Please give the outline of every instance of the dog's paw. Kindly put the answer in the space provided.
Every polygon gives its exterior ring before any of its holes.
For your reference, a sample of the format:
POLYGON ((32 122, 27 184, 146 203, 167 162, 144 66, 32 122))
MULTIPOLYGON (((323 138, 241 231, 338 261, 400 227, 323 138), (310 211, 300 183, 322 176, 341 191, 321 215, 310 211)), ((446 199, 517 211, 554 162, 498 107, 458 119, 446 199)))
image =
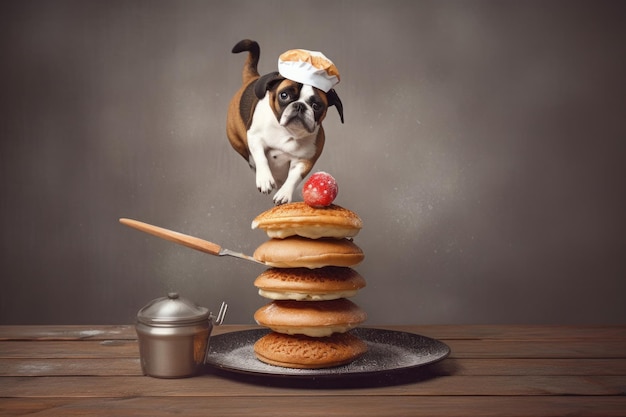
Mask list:
POLYGON ((278 189, 273 198, 274 204, 276 205, 280 205, 284 204, 289 203, 292 201, 293 191, 295 191, 291 188, 285 185, 278 189))
POLYGON ((266 175, 260 174, 257 170, 256 180, 256 184, 257 188, 261 193, 265 194, 269 194, 272 190, 276 188, 276 183, 274 179, 271 174, 271 173, 266 175))

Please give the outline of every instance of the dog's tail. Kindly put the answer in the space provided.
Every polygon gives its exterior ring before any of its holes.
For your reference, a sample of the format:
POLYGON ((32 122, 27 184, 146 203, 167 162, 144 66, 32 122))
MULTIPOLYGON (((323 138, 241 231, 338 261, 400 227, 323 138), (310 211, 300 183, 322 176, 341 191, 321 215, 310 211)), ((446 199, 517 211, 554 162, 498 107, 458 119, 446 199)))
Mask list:
POLYGON ((232 49, 232 53, 238 53, 248 51, 249 53, 245 64, 244 65, 242 74, 243 84, 247 84, 251 79, 258 78, 259 74, 257 68, 260 56, 260 46, 256 41, 245 39, 236 44, 232 49))

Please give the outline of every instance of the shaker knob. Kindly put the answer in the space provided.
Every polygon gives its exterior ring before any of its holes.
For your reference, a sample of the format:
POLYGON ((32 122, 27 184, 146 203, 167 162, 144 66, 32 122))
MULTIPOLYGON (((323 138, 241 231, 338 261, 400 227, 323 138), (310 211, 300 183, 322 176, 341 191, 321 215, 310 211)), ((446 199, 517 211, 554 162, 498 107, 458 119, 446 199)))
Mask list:
POLYGON ((169 297, 167 298, 174 300, 172 299, 177 299, 179 298, 179 294, 176 292, 169 292, 167 296, 169 297))

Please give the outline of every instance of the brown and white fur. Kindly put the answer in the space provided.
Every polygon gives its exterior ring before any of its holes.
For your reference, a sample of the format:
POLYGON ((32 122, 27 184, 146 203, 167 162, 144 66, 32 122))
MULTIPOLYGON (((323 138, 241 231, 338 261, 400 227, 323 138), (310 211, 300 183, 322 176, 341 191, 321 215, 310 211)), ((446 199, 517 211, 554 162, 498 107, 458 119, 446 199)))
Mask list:
POLYGON ((247 160, 250 166, 256 173, 256 187, 262 194, 268 194, 277 189, 272 201, 277 205, 291 202, 294 191, 303 178, 309 173, 321 154, 325 143, 325 136, 322 122, 326 115, 328 107, 336 106, 343 124, 343 105, 333 88, 327 93, 312 86, 295 82, 284 78, 277 71, 261 76, 257 70, 261 50, 257 42, 249 40, 242 40, 234 46, 232 53, 248 52, 248 56, 243 68, 241 87, 230 102, 227 119, 227 136, 233 148, 247 160))

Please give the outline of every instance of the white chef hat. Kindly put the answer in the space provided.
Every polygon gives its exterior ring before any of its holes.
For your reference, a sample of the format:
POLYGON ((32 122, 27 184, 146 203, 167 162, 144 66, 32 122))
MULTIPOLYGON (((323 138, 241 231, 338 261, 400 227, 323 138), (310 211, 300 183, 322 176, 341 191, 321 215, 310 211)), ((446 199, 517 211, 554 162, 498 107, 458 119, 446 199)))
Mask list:
POLYGON ((280 74, 284 77, 290 80, 301 83, 311 85, 325 92, 327 92, 340 81, 339 71, 333 63, 320 52, 312 51, 301 49, 292 49, 281 54, 278 60, 278 69, 280 74))

